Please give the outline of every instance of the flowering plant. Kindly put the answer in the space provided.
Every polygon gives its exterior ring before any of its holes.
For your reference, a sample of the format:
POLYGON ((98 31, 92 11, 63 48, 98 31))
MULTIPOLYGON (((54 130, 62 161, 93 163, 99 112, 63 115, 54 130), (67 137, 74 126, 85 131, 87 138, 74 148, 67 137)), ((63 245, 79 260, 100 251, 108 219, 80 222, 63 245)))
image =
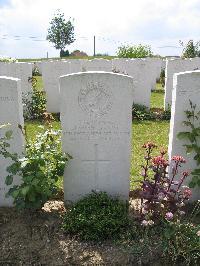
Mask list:
POLYGON ((141 201, 140 213, 140 217, 144 226, 154 224, 152 223, 157 222, 162 218, 168 220, 173 220, 178 219, 185 213, 182 209, 186 202, 191 196, 191 190, 187 187, 182 184, 189 174, 189 173, 185 171, 179 173, 179 169, 182 164, 186 162, 182 156, 173 156, 171 160, 172 168, 172 173, 168 174, 168 170, 169 162, 165 157, 166 151, 161 148, 160 153, 157 157, 152 157, 152 152, 156 145, 151 142, 145 143, 143 147, 146 151, 145 158, 145 165, 142 166, 142 173, 143 179, 140 193, 141 201))

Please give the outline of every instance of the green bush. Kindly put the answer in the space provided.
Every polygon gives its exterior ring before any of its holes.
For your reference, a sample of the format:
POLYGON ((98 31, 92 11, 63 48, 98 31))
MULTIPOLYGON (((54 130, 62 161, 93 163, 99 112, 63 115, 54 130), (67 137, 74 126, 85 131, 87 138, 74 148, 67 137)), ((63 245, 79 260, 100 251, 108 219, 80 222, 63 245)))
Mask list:
POLYGON ((62 154, 60 146, 60 131, 54 131, 51 127, 37 135, 34 141, 27 142, 24 157, 17 154, 13 154, 8 151, 10 146, 9 141, 11 138, 11 132, 9 131, 5 134, 5 138, 0 143, 0 153, 6 158, 10 158, 12 161, 11 165, 7 167, 7 171, 9 174, 6 178, 5 184, 10 186, 14 183, 7 193, 7 197, 12 196, 14 204, 18 209, 40 209, 46 201, 56 194, 58 188, 57 186, 57 182, 63 175, 66 162, 71 158, 68 154, 62 154), (14 184, 15 176, 19 176, 21 180, 20 184, 14 184))
POLYGON ((117 56, 121 58, 140 58, 151 57, 153 54, 149 45, 144 45, 140 44, 138 45, 131 46, 127 45, 123 45, 119 47, 118 46, 117 56))
POLYGON ((138 120, 150 120, 155 118, 153 113, 151 113, 149 109, 145 106, 138 104, 133 104, 132 109, 132 118, 138 120))
POLYGON ((195 265, 200 265, 200 226, 194 226, 193 224, 189 223, 168 223, 163 230, 162 236, 163 246, 163 252, 166 257, 167 258, 176 265, 190 265, 194 266, 195 265))
POLYGON ((170 107, 166 110, 160 109, 156 110, 152 109, 148 109, 146 106, 138 104, 133 104, 132 109, 132 117, 133 121, 134 119, 143 121, 144 120, 170 120, 171 116, 171 111, 170 107))
POLYGON ((93 193, 85 197, 77 202, 65 215, 63 221, 63 228, 66 233, 78 235, 82 240, 91 240, 95 241, 109 239, 113 239, 119 236, 122 231, 129 225, 128 210, 128 205, 120 200, 109 196, 104 192, 97 193, 93 191, 93 193))
POLYGON ((41 119, 43 116, 44 112, 46 112, 46 101, 45 92, 43 91, 38 90, 36 87, 37 82, 36 78, 30 78, 30 82, 32 82, 32 92, 30 93, 24 93, 22 98, 23 108, 23 114, 25 119, 28 120, 37 119, 41 119))

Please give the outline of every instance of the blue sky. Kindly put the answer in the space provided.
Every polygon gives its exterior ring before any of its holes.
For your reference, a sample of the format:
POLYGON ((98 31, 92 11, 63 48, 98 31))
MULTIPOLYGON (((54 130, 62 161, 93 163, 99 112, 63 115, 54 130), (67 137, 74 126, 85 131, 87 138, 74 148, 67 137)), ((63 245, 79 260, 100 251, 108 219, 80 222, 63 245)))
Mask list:
POLYGON ((91 56, 93 52, 93 36, 96 35, 96 53, 102 53, 115 54, 118 47, 122 44, 147 44, 151 45, 153 52, 157 54, 166 55, 178 55, 183 51, 179 44, 179 40, 186 42, 193 38, 197 42, 199 37, 200 13, 200 0, 170 0, 166 1, 156 0, 97 0, 75 0, 71 1, 65 0, 0 0, 0 55, 5 55, 20 58, 32 58, 45 57, 48 50, 49 57, 58 56, 59 52, 46 40, 47 29, 50 21, 57 8, 61 9, 65 14, 66 20, 70 17, 74 18, 76 41, 67 48, 71 51, 77 49, 85 51, 91 56))

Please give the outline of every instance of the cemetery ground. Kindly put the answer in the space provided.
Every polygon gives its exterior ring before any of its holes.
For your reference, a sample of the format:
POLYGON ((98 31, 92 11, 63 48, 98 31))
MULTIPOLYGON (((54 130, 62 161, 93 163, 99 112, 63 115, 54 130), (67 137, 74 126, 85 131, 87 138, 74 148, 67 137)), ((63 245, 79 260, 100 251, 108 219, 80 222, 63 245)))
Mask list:
MULTIPOLYGON (((159 233, 156 228, 151 232, 144 228, 141 232, 137 232, 138 236, 137 241, 131 237, 136 234, 134 225, 130 229, 120 240, 91 242, 92 241, 82 241, 77 237, 71 236, 64 234, 61 227, 62 219, 65 209, 63 202, 62 180, 59 181, 60 191, 55 198, 47 202, 42 211, 35 213, 25 212, 18 212, 14 209, 10 208, 0 208, 0 265, 163 265, 172 265, 163 257, 162 259, 161 243, 159 237, 159 233)), ((141 146, 148 141, 154 142, 157 146, 167 149, 169 129, 169 121, 159 121, 146 120, 142 121, 133 121, 132 128, 132 144, 130 177, 131 179, 131 189, 137 188, 139 179, 141 178, 141 166, 144 162, 144 151, 141 146)), ((152 93, 151 102, 151 107, 159 110, 163 108, 163 102, 164 92, 158 83, 156 91, 152 93)), ((25 122, 28 139, 34 139, 37 133, 42 131, 40 125, 44 123, 38 120, 25 122)), ((53 124, 53 129, 60 129, 60 121, 56 118, 53 124)), ((41 77, 37 77, 38 82, 37 84, 39 90, 42 86, 41 77)), ((199 223, 199 217, 195 217, 194 223, 199 223)), ((137 205, 137 199, 133 199, 132 203, 137 205)), ((171 252, 179 252, 174 250, 171 252)), ((154 155, 158 154, 156 151, 154 155)))

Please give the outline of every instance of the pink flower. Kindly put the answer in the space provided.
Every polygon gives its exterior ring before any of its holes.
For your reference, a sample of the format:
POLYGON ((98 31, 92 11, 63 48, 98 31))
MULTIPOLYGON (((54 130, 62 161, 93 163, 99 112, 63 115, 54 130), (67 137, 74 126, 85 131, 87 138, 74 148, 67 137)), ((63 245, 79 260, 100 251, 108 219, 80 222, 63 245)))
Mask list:
POLYGON ((148 142, 144 144, 143 145, 142 147, 144 148, 149 149, 157 147, 154 143, 150 142, 148 142))
POLYGON ((165 216, 166 219, 169 220, 173 219, 173 213, 171 212, 167 212, 165 216))
POLYGON ((181 174, 183 174, 183 177, 185 177, 189 176, 189 172, 187 171, 185 171, 181 174))
POLYGON ((191 197, 192 193, 191 189, 187 188, 185 188, 183 192, 183 197, 187 199, 191 197))
POLYGON ((173 161, 182 163, 186 163, 186 160, 181 156, 173 156, 171 160, 173 161))
POLYGON ((152 160, 152 163, 156 166, 168 166, 168 161, 164 158, 161 156, 156 156, 158 157, 154 157, 152 160))

